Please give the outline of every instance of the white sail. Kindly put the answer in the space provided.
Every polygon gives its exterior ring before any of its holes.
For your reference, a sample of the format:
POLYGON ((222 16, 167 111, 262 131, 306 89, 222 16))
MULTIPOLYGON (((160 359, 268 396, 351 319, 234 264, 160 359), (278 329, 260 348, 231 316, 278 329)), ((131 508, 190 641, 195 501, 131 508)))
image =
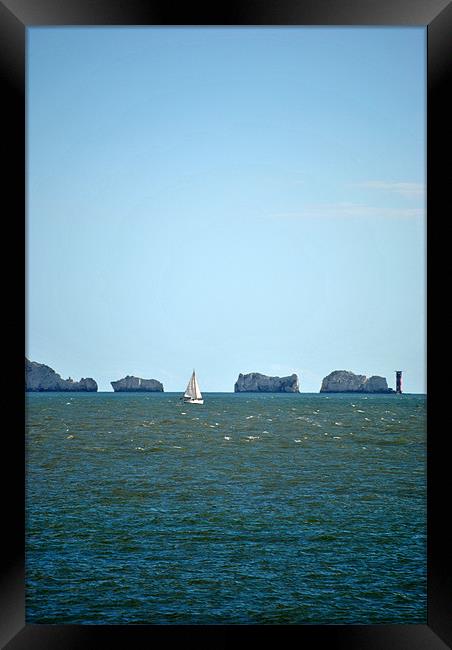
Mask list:
POLYGON ((195 378, 194 373, 194 371, 189 381, 186 389, 184 395, 184 397, 190 398, 194 398, 195 396, 195 391, 194 380, 195 378))
POLYGON ((202 395, 196 378, 194 371, 193 374, 194 384, 195 394, 195 398, 198 399, 202 399, 202 395))
POLYGON ((192 375, 188 383, 186 390, 184 394, 184 398, 193 399, 197 400, 202 399, 202 395, 196 378, 195 371, 193 371, 192 375))

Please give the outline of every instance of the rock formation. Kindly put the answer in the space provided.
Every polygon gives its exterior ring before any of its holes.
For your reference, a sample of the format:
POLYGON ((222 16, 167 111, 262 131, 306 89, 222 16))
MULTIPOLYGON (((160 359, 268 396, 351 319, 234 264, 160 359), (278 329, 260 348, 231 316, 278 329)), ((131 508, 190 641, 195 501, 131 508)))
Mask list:
POLYGON ((344 392, 373 393, 394 393, 393 389, 388 387, 386 379, 378 376, 372 376, 369 378, 363 375, 357 375, 349 371, 341 370, 336 370, 323 379, 320 392, 331 392, 335 393, 344 392))
POLYGON ((110 382, 115 392, 163 392, 163 385, 160 381, 153 379, 144 379, 131 376, 126 376, 125 378, 115 381, 110 382))
POLYGON ((392 388, 388 388, 387 379, 379 376, 372 376, 366 380, 364 388, 364 392, 394 392, 392 388))
POLYGON ((97 383, 91 378, 83 378, 77 382, 69 378, 65 380, 50 367, 40 363, 29 361, 26 357, 25 362, 25 390, 29 392, 35 391, 39 392, 54 391, 84 391, 95 392, 98 388, 97 383))
POLYGON ((286 377, 273 377, 257 373, 244 374, 240 373, 237 381, 234 386, 234 392, 291 392, 289 393, 299 392, 299 382, 296 374, 286 377))

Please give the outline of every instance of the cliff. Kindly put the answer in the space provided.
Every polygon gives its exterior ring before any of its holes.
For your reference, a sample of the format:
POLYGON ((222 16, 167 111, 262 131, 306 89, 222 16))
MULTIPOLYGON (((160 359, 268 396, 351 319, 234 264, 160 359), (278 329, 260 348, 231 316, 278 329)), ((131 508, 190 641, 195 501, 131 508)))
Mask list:
POLYGON ((394 393, 393 389, 388 387, 386 379, 378 376, 372 376, 369 378, 363 375, 357 375, 349 371, 338 370, 331 373, 323 379, 320 392, 335 392, 333 393, 344 392, 373 393, 394 393))
POLYGON ((26 357, 25 362, 25 390, 29 392, 64 391, 74 391, 95 392, 98 388, 97 383, 91 378, 83 378, 77 382, 69 378, 65 380, 51 368, 46 365, 30 361, 26 357))
POLYGON ((234 386, 234 392, 291 392, 289 393, 299 392, 299 382, 296 374, 286 377, 272 377, 257 373, 244 374, 240 373, 237 381, 234 386))
POLYGON ((163 385, 160 381, 153 379, 143 379, 132 376, 127 376, 124 378, 116 381, 112 381, 111 384, 115 392, 163 392, 163 385))

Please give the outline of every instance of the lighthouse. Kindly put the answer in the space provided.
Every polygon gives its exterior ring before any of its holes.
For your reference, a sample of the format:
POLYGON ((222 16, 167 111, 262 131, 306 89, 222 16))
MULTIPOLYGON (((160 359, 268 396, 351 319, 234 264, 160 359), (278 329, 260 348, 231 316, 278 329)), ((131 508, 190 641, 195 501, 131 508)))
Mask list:
POLYGON ((402 372, 401 370, 397 370, 396 373, 396 393, 402 394, 402 372))

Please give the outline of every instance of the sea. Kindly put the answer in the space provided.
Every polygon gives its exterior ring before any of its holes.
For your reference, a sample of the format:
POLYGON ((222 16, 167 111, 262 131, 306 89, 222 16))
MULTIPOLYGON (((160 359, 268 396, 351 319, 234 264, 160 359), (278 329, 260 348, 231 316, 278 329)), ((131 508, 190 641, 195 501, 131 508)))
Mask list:
POLYGON ((205 405, 183 404, 180 393, 26 393, 26 623, 69 624, 231 625, 426 624, 426 395, 401 394, 314 394, 204 393, 205 405))

